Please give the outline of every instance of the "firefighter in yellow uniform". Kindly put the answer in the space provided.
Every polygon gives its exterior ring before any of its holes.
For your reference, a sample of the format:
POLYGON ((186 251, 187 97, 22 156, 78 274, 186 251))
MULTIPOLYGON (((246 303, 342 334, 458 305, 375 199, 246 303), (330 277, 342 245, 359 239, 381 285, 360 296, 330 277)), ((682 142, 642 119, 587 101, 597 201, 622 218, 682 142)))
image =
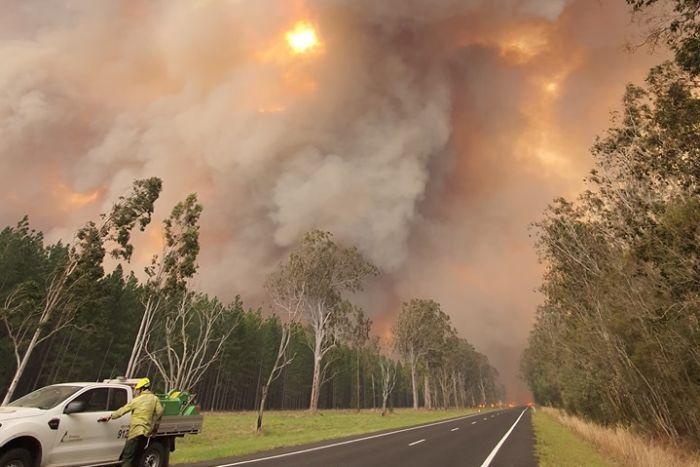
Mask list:
POLYGON ((143 378, 137 382, 134 388, 134 397, 132 401, 115 411, 110 416, 99 419, 104 422, 115 419, 131 412, 131 419, 128 437, 121 456, 122 467, 134 467, 138 464, 139 458, 145 448, 149 435, 156 429, 164 410, 157 396, 150 391, 150 378, 143 378))

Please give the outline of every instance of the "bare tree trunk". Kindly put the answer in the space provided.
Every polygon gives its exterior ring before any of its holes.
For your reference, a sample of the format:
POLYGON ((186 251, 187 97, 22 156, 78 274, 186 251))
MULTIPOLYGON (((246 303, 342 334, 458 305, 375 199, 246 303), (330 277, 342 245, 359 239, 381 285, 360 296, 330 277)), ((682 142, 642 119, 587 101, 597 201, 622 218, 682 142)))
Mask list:
POLYGON ((388 396, 383 396, 382 405, 381 416, 385 416, 387 412, 387 404, 388 396))
POLYGON ((448 385, 449 387, 449 378, 445 369, 441 370, 439 378, 438 377, 442 398, 442 408, 447 409, 450 403, 449 398, 450 400, 450 395, 448 385))
POLYGON ((144 308, 144 312, 140 324, 132 349, 125 374, 126 378, 132 378, 137 369, 137 367, 143 353, 152 317, 158 307, 159 307, 160 301, 155 299, 152 292, 149 296, 144 308))
POLYGON ((424 377, 424 390, 425 408, 428 409, 432 409, 433 407, 430 386, 429 375, 427 371, 424 377))
POLYGON ((275 362, 265 383, 262 388, 262 394, 260 399, 260 403, 258 407, 258 415, 256 423, 256 433, 261 433, 263 424, 263 415, 267 398, 270 385, 276 380, 282 370, 288 366, 293 361, 293 355, 291 358, 287 358, 287 350, 291 339, 292 331, 288 324, 282 326, 282 333, 275 362))
POLYGON ((356 396, 356 412, 360 413, 360 350, 356 349, 357 354, 356 365, 356 392, 355 390, 356 396))
POLYGON ((462 403, 459 397, 456 374, 453 371, 452 376, 452 393, 453 395, 454 405, 457 409, 462 407, 462 403))
POLYGON ((412 358, 410 363, 411 369, 412 394, 413 400, 413 409, 418 409, 419 405, 418 394, 417 382, 416 377, 416 365, 415 358, 412 358))
POLYGON ((314 412, 318 411, 318 403, 320 395, 320 359, 314 358, 314 368, 310 400, 309 411, 314 412))
POLYGON ((375 388, 374 373, 372 373, 371 376, 372 396, 372 408, 373 410, 376 409, 376 395, 375 388))
POLYGON ((283 371, 282 388, 280 409, 285 411, 285 406, 287 394, 287 390, 288 372, 286 366, 283 371))
POLYGON ((261 355, 259 364, 259 368, 256 386, 256 391, 255 406, 258 406, 259 404, 258 394, 261 394, 260 389, 262 375, 263 363, 264 352, 261 352, 261 355))
MULTIPOLYGON (((20 357, 21 340, 12 334, 10 326, 5 318, 5 323, 8 333, 13 341, 16 364, 16 369, 1 405, 7 405, 11 400, 33 352, 38 344, 69 324, 72 318, 70 311, 60 306, 66 306, 65 302, 62 304, 66 290, 66 284, 70 275, 74 272, 78 264, 77 261, 70 261, 59 275, 54 277, 51 281, 47 291, 45 301, 35 330, 29 343, 20 357), (42 333, 56 311, 64 314, 59 316, 59 324, 46 335, 42 337, 42 333)), ((5 305, 7 306, 13 298, 9 298, 5 305)))
POLYGON ((483 379, 480 375, 479 383, 481 392, 482 400, 482 405, 486 405, 486 399, 485 390, 483 382, 483 379))
POLYGON ((17 367, 1 405, 3 406, 8 404, 11 400, 16 390, 21 377, 28 363, 32 353, 36 346, 39 339, 42 328, 41 322, 35 331, 29 344, 21 359, 17 359, 17 367))
POLYGON ((263 423, 263 415, 267 398, 269 386, 267 382, 262 388, 262 392, 258 409, 258 414, 256 424, 256 432, 261 434, 263 423))
POLYGON ((318 335, 318 332, 315 337, 314 354, 314 361, 312 385, 309 407, 309 412, 317 412, 320 394, 321 374, 322 352, 321 348, 323 337, 318 335))
POLYGON ((385 416, 387 412, 387 404, 390 396, 391 396, 396 380, 396 368, 391 360, 381 360, 380 365, 382 376, 382 410, 381 415, 385 416))

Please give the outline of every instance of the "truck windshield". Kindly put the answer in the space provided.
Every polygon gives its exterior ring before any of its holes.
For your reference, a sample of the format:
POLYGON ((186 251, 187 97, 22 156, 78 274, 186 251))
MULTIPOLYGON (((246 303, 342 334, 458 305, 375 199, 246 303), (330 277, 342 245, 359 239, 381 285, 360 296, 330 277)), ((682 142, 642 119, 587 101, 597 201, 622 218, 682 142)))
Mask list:
POLYGON ((20 398, 7 405, 14 407, 21 407, 45 409, 50 409, 56 406, 67 398, 76 393, 82 387, 78 386, 53 385, 39 389, 20 398))

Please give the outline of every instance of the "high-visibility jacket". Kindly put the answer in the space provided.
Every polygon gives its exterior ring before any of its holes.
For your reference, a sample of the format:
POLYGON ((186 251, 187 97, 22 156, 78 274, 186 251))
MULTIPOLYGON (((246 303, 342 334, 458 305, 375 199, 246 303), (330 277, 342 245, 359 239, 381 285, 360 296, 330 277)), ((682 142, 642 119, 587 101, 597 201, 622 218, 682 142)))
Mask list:
POLYGON ((131 401, 111 414, 111 419, 116 419, 130 412, 132 412, 128 440, 141 435, 148 436, 153 429, 154 423, 158 422, 162 416, 164 410, 157 396, 148 390, 145 390, 131 401))

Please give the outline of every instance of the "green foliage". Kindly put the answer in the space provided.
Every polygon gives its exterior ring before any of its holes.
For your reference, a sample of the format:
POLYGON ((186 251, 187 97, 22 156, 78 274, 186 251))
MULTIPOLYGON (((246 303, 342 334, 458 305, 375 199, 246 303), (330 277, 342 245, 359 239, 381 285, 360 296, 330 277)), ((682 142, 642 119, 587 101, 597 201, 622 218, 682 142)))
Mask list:
POLYGON ((182 289, 184 285, 184 280, 193 276, 197 269, 196 260, 200 249, 199 244, 199 226, 198 222, 202 211, 202 206, 198 203, 196 194, 190 194, 184 202, 180 202, 174 207, 169 218, 164 221, 164 228, 166 247, 166 251, 163 261, 163 265, 166 277, 165 288, 172 290, 182 289))
POLYGON ((150 266, 146 268, 146 272, 149 277, 149 285, 154 288, 154 293, 162 291, 164 295, 176 295, 184 291, 186 280, 190 278, 196 273, 198 266, 196 262, 200 250, 199 241, 199 219, 203 210, 202 205, 198 203, 196 194, 190 194, 184 201, 176 204, 168 218, 163 221, 163 231, 165 243, 161 256, 155 255, 150 266))
MULTIPOLYGON (((196 258, 199 250, 198 223, 202 209, 193 194, 177 205, 164 224, 165 251, 162 269, 152 269, 144 283, 118 265, 105 276, 102 263, 116 226, 144 226, 152 207, 152 201, 136 202, 133 197, 125 197, 110 219, 103 218, 105 227, 87 222, 69 246, 60 243, 45 245, 42 233, 31 229, 28 218, 0 231, 0 304, 13 329, 23 329, 27 338, 37 329, 36 309, 46 302, 48 288, 58 276, 66 280, 59 305, 72 309, 70 326, 57 327, 58 313, 42 328, 42 339, 30 357, 17 387, 15 398, 44 385, 75 380, 93 381, 120 376, 129 359, 146 305, 157 292, 163 306, 153 319, 154 328, 149 342, 151 352, 160 349, 171 305, 187 293, 186 280, 197 272, 196 258), (154 288, 156 278, 168 287, 154 288), (17 300, 7 300, 18 290, 17 300)), ((341 298, 343 294, 359 290, 366 278, 377 273, 376 268, 364 260, 356 249, 336 245, 329 233, 311 232, 281 268, 287 280, 283 294, 308 281, 300 290, 312 292, 308 299, 315 304, 326 299, 330 335, 325 356, 325 377, 319 387, 319 408, 379 408, 382 404, 382 364, 389 362, 376 345, 372 345, 371 322, 362 309, 341 298)), ((262 386, 273 365, 287 315, 279 308, 280 316, 246 308, 238 297, 227 307, 223 324, 215 329, 217 339, 232 330, 222 347, 222 356, 209 367, 194 390, 203 409, 248 410, 258 407, 262 386)), ((426 301, 436 320, 429 325, 440 331, 429 354, 436 400, 448 406, 472 405, 498 399, 497 376, 485 357, 465 341, 455 337, 447 316, 434 301, 426 301), (440 376, 457 376, 459 398, 436 389, 440 376)), ((269 388, 268 409, 296 409, 308 407, 315 359, 307 338, 312 332, 310 319, 290 322, 289 355, 295 357, 269 388)), ((396 385, 388 400, 388 408, 411 405, 411 369, 396 362, 396 385)), ((222 306, 214 296, 194 295, 184 328, 188 336, 196 336, 204 311, 222 306)), ((15 370, 13 350, 6 327, 0 327, 0 389, 6 390, 15 370)), ((149 375, 157 388, 164 388, 165 383, 153 362, 142 365, 138 376, 149 375)), ((156 193, 159 183, 136 184, 135 192, 156 193)), ((114 242, 126 254, 126 243, 114 242)))
POLYGON ((290 254, 288 260, 279 265, 267 278, 266 287, 276 311, 283 313, 288 322, 302 322, 309 326, 309 345, 314 353, 314 362, 309 409, 313 411, 317 409, 321 389, 329 364, 328 355, 348 332, 346 328, 350 323, 348 313, 356 313, 351 305, 343 301, 343 293, 356 292, 360 290, 368 276, 377 275, 379 270, 364 258, 356 247, 346 247, 336 244, 331 233, 317 230, 313 230, 302 237, 301 241, 290 254))
POLYGON ((667 0, 660 2, 656 0, 626 0, 628 4, 632 6, 635 11, 639 12, 648 11, 657 17, 653 23, 657 25, 650 31, 650 41, 655 42, 662 41, 674 51, 676 62, 687 72, 693 75, 700 75, 700 5, 697 0, 667 0), (669 5, 673 6, 671 13, 652 9, 658 4, 664 7, 669 5))
MULTIPOLYGON (((38 357, 31 362, 22 392, 53 380, 54 375, 60 374, 64 378, 90 374, 90 378, 114 375, 113 351, 120 343, 124 346, 126 333, 131 332, 131 326, 125 326, 132 311, 139 308, 138 286, 134 277, 125 278, 119 265, 112 274, 103 278, 100 258, 105 254, 96 235, 96 230, 85 228, 79 234, 80 248, 82 252, 74 279, 70 286, 67 301, 78 307, 72 327, 56 334, 43 344, 38 357), (68 354, 62 345, 71 348, 79 353, 68 354), (102 355, 106 345, 110 353, 102 355), (46 352, 50 348, 56 348, 58 352, 46 352)), ((0 234, 0 273, 4 279, 0 291, 3 303, 13 291, 22 290, 22 306, 10 317, 12 329, 19 329, 23 321, 26 327, 25 336, 35 330, 34 311, 42 303, 48 282, 67 261, 70 250, 60 243, 44 246, 42 233, 30 229, 28 221, 25 217, 16 228, 5 228, 0 234)), ((3 347, 3 364, 0 368, 0 378, 5 384, 14 370, 14 359, 9 357, 10 347, 3 347)), ((3 342, 8 342, 3 336, 3 342)))
POLYGON ((152 178, 138 180, 134 182, 131 193, 126 196, 121 196, 108 215, 103 215, 104 224, 100 230, 100 236, 106 237, 117 245, 111 252, 112 257, 129 260, 133 252, 133 246, 129 243, 132 230, 136 225, 142 232, 150 222, 155 202, 158 198, 162 189, 162 180, 153 176, 152 178))
POLYGON ((360 290, 367 277, 378 274, 377 268, 363 258, 356 247, 345 248, 335 242, 331 233, 314 230, 303 236, 296 248, 291 252, 287 261, 282 264, 268 277, 267 288, 278 304, 302 302, 301 311, 319 305, 329 311, 341 301, 343 292, 355 292, 360 290))
MULTIPOLYGON (((437 382, 440 389, 439 394, 433 395, 432 399, 437 400, 439 395, 443 407, 477 405, 497 402, 505 396, 502 389, 497 386, 498 373, 488 362, 486 357, 478 352, 465 339, 459 338, 451 324, 449 317, 434 300, 413 299, 404 303, 393 330, 395 349, 407 365, 407 372, 415 372, 418 367, 422 368, 425 377, 437 382)), ((413 388, 413 379, 411 383, 415 408, 418 404, 418 385, 413 388)), ((424 398, 428 407, 427 397, 424 390, 424 398)))
POLYGON ((700 140, 697 136, 700 125, 700 105, 696 85, 686 72, 672 64, 664 64, 651 71, 645 87, 629 86, 624 101, 624 110, 606 136, 595 144, 596 169, 588 180, 590 189, 575 202, 556 200, 536 225, 539 254, 546 267, 542 291, 545 296, 522 361, 522 372, 538 402, 561 407, 599 422, 629 424, 653 434, 676 440, 681 437, 700 443, 700 313, 700 140))
POLYGON ((420 358, 429 359, 439 352, 444 345, 447 333, 451 331, 448 317, 441 309, 439 304, 433 300, 413 299, 403 305, 402 311, 397 319, 394 330, 394 337, 397 351, 407 359, 411 351, 420 358))

